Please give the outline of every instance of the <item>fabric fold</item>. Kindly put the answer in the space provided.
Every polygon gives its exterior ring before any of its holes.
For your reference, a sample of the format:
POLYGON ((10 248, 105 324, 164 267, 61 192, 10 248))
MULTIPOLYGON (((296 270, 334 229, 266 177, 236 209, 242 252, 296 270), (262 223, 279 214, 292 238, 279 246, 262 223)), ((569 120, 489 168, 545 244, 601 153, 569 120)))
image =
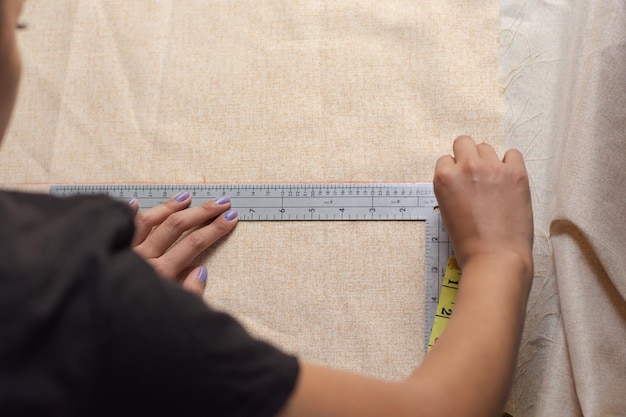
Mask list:
MULTIPOLYGON (((623 415, 626 410, 623 379, 626 372, 626 352, 623 347, 626 336, 626 222, 623 214, 626 207, 626 45, 626 5, 620 0, 576 1, 573 12, 564 64, 556 136, 558 158, 555 167, 556 201, 551 232, 561 315, 574 386, 583 416, 623 415)), ((554 408, 546 411, 553 415, 561 412, 559 397, 554 399, 554 408)))

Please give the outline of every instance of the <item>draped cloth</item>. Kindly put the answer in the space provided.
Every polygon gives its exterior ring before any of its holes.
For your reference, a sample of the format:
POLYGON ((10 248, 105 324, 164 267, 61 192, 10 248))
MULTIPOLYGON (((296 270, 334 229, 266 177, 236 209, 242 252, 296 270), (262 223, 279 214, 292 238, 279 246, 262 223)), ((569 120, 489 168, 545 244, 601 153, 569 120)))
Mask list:
POLYGON ((503 27, 502 62, 505 86, 505 144, 524 149, 533 187, 535 218, 535 274, 517 372, 508 408, 517 416, 625 416, 624 376, 626 372, 626 221, 623 216, 626 201, 626 3, 616 0, 529 2, 502 0, 501 14, 503 27))

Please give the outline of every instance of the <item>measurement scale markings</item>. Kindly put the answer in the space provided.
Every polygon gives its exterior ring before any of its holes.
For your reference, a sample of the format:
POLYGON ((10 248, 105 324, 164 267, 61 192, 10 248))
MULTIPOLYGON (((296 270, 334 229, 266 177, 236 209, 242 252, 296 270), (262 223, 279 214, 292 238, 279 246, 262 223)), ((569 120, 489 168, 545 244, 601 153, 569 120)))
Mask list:
POLYGON ((431 183, 363 183, 293 184, 93 184, 89 185, 75 184, 51 186, 50 193, 59 196, 104 194, 121 201, 126 201, 136 197, 142 210, 163 204, 173 195, 181 191, 188 191, 192 197, 192 207, 221 196, 228 195, 231 199, 231 207, 238 210, 240 221, 322 221, 326 220, 351 221, 401 220, 426 221, 424 270, 425 310, 424 349, 429 345, 430 331, 436 316, 436 308, 440 297, 439 291, 443 283, 448 257, 453 254, 447 233, 439 215, 435 210, 438 205, 431 183))

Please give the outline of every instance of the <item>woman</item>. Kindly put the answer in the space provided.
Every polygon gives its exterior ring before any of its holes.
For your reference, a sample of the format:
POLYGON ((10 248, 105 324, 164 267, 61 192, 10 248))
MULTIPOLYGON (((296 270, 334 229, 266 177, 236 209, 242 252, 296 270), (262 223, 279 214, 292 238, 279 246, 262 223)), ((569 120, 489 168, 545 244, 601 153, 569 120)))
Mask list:
MULTIPOLYGON (((197 255, 232 230, 238 221, 227 196, 190 209, 190 194, 181 192, 161 206, 135 214, 137 201, 124 205, 104 197, 72 197, 66 199, 1 191, 0 197, 0 415, 128 415, 313 416, 499 416, 510 388, 533 272, 532 249, 533 223, 528 179, 521 154, 511 149, 501 161, 489 145, 476 143, 464 135, 453 142, 454 156, 441 156, 435 167, 434 184, 442 215, 464 274, 454 314, 442 335, 419 367, 405 381, 384 381, 311 364, 250 336, 231 316, 209 309, 195 293, 202 292, 207 270, 202 267, 187 271, 197 255)), ((6 131, 16 97, 20 71, 20 60, 14 34, 22 0, 0 0, 0 136, 6 131)))

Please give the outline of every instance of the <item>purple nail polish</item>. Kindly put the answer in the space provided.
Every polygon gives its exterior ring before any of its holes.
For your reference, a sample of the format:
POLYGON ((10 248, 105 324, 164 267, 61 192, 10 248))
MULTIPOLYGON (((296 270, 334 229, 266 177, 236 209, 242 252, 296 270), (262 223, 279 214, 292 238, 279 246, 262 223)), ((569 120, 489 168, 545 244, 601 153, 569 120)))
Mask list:
POLYGON ((128 201, 128 205, 130 206, 132 206, 137 202, 136 198, 132 198, 128 201))
POLYGON ((229 196, 220 196, 214 200, 216 204, 221 205, 229 203, 231 200, 229 196))
POLYGON ((189 194, 187 191, 182 191, 180 192, 174 196, 174 199, 178 202, 182 202, 188 199, 190 195, 189 194))
POLYGON ((229 210, 223 215, 224 217, 227 221, 231 221, 235 219, 238 215, 238 214, 237 210, 232 209, 230 210, 229 210))
POLYGON ((198 279, 204 284, 205 284, 207 279, 208 273, 207 268, 203 266, 203 267, 200 268, 198 275, 198 279))

